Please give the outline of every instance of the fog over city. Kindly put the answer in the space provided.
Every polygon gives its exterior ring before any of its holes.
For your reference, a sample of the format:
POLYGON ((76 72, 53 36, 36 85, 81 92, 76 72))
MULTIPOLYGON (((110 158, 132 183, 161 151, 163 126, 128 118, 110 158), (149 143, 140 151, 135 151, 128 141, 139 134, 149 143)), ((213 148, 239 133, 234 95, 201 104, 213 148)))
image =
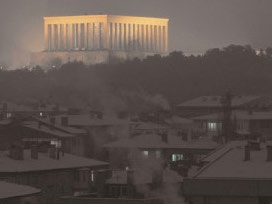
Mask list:
POLYGON ((170 18, 169 31, 169 51, 180 50, 188 54, 199 54, 204 52, 208 49, 217 47, 221 48, 230 44, 235 44, 244 45, 249 44, 254 48, 264 48, 271 46, 272 24, 270 19, 270 15, 272 4, 271 0, 222 0, 218 1, 214 0, 138 0, 136 1, 128 0, 25 0, 1 0, 0 13, 0 33, 1 37, 0 42, 0 63, 10 64, 12 62, 13 68, 28 63, 28 53, 31 51, 39 51, 43 49, 43 24, 42 17, 47 16, 73 15, 86 14, 102 14, 125 15, 163 17, 170 18))

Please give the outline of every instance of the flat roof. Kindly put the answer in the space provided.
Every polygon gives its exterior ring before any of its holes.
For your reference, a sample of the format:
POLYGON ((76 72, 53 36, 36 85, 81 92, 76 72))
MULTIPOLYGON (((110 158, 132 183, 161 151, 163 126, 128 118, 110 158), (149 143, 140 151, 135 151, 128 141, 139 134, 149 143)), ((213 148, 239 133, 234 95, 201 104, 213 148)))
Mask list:
POLYGON ((103 14, 93 15, 88 14, 84 15, 79 15, 63 16, 50 16, 44 17, 45 20, 61 18, 61 19, 66 18, 85 18, 83 17, 91 18, 102 18, 100 17, 109 18, 127 18, 144 19, 148 19, 152 20, 153 19, 160 20, 169 21, 169 18, 165 18, 151 17, 138 16, 118 15, 111 15, 103 14))

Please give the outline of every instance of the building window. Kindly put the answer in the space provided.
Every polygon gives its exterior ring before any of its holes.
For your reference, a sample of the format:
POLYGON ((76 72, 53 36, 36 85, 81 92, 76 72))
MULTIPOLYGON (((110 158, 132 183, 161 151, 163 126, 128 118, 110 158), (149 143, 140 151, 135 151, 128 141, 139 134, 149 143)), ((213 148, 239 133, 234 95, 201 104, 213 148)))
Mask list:
POLYGON ((217 131, 217 123, 215 122, 208 122, 208 131, 213 132, 217 131))
POLYGON ((173 162, 183 160, 184 158, 183 154, 172 154, 172 160, 173 162))
POLYGON ((147 151, 142 151, 143 158, 148 158, 149 152, 147 151))
POLYGON ((155 152, 156 158, 161 158, 161 151, 160 150, 156 150, 155 152))
POLYGON ((94 172, 95 171, 91 170, 91 181, 94 182, 94 172))
POLYGON ((11 118, 12 114, 11 113, 7 113, 6 116, 7 118, 11 118))

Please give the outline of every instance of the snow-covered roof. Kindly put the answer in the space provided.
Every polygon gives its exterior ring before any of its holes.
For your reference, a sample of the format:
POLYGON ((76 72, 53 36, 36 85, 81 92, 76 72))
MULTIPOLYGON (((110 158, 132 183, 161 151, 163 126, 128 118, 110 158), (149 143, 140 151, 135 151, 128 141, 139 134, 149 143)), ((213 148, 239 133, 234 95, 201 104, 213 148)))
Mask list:
POLYGON ((40 190, 29 186, 14 184, 15 183, 10 183, 2 181, 0 181, 0 200, 4 199, 8 199, 16 197, 23 197, 30 196, 35 194, 40 193, 40 190))
POLYGON ((88 167, 92 167, 108 165, 108 163, 92 159, 81 157, 66 153, 65 153, 63 157, 61 153, 60 155, 60 159, 59 160, 50 158, 47 153, 39 153, 38 158, 39 159, 32 159, 30 150, 24 150, 24 159, 22 160, 15 160, 11 158, 8 156, 8 152, 5 151, 0 153, 0 172, 21 172, 42 171, 47 170, 66 169, 81 168, 88 167))
POLYGON ((71 134, 63 132, 64 131, 58 131, 60 130, 53 129, 49 127, 42 125, 39 126, 39 123, 35 122, 36 121, 32 121, 30 122, 25 122, 21 125, 24 127, 29 128, 33 130, 40 131, 38 132, 43 132, 59 138, 69 138, 77 136, 72 134, 71 134))
POLYGON ((170 148, 185 149, 215 149, 218 145, 218 144, 212 141, 207 139, 203 139, 188 141, 183 141, 181 137, 179 137, 172 135, 168 135, 167 138, 168 141, 166 142, 162 140, 162 136, 157 134, 144 134, 136 136, 135 136, 131 138, 122 139, 114 142, 109 143, 104 145, 104 147, 109 148, 134 148, 145 149, 143 148, 150 149, 166 149, 170 148))
MULTIPOLYGON (((251 111, 253 112, 247 111, 233 111, 232 113, 232 117, 238 120, 271 120, 272 118, 272 111, 251 111)), ((221 118, 223 118, 223 113, 214 113, 216 114, 212 114, 200 116, 192 118, 194 120, 217 120, 221 118)))
POLYGON ((250 151, 250 161, 244 161, 244 144, 243 142, 239 144, 235 143, 231 145, 227 145, 226 148, 221 149, 218 154, 218 151, 206 158, 210 163, 198 172, 195 176, 195 178, 215 178, 215 179, 219 178, 224 179, 228 178, 233 179, 233 178, 256 179, 272 179, 272 162, 267 161, 267 151, 264 143, 261 146, 261 150, 257 151, 250 151))
POLYGON ((167 127, 162 125, 150 122, 142 122, 138 124, 137 124, 135 128, 137 130, 149 130, 162 129, 166 129, 167 127))
POLYGON ((35 117, 33 116, 34 119, 48 126, 52 126, 53 128, 61 131, 64 132, 72 134, 82 134, 86 133, 86 130, 72 127, 60 125, 61 124, 52 124, 49 120, 49 118, 44 118, 46 119, 35 117))
MULTIPOLYGON (((186 101, 176 106, 179 107, 220 107, 222 106, 221 101, 222 96, 200 96, 202 97, 198 97, 191 100, 186 101)), ((232 98, 232 106, 240 106, 247 103, 251 102, 257 99, 261 98, 261 96, 236 96, 232 98)))
POLYGON ((164 121, 168 124, 191 124, 194 122, 190 119, 184 118, 182 117, 174 116, 172 117, 167 119, 164 121))
POLYGON ((107 117, 105 116, 101 119, 97 118, 93 118, 88 114, 84 114, 80 115, 61 115, 56 117, 56 122, 59 123, 60 123, 61 117, 68 117, 68 122, 69 126, 79 126, 83 127, 94 126, 112 126, 129 125, 130 123, 130 121, 126 119, 120 119, 113 117, 107 117))

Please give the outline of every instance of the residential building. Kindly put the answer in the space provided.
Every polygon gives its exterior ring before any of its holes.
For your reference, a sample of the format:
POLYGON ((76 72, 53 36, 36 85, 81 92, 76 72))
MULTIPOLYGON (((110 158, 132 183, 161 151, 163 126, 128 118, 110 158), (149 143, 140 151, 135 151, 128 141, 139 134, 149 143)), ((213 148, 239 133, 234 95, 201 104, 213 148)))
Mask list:
POLYGON ((272 146, 268 143, 260 143, 255 141, 251 141, 246 144, 246 141, 241 142, 231 142, 217 151, 203 159, 203 162, 207 164, 191 177, 184 179, 183 187, 185 196, 186 196, 189 203, 196 204, 211 204, 215 203, 220 204, 230 203, 235 204, 242 204, 246 203, 257 204, 270 204, 272 201, 272 177, 271 173, 272 169, 272 146))
MULTIPOLYGON (((177 111, 180 116, 188 118, 215 113, 222 112, 223 112, 222 100, 222 96, 202 96, 184 102, 177 105, 176 108, 177 111)), ((231 101, 231 109, 234 110, 244 110, 263 111, 271 109, 272 105, 272 101, 270 97, 264 96, 232 96, 231 101)))
POLYGON ((7 204, 38 204, 38 197, 41 192, 39 189, 28 186, 22 185, 1 181, 0 182, 0 203, 7 204))
POLYGON ((66 153, 60 149, 51 146, 49 149, 32 147, 29 151, 18 145, 14 145, 10 147, 9 151, 4 151, 0 153, 0 180, 38 188, 43 192, 39 198, 38 203, 48 203, 52 204, 57 203, 60 196, 71 195, 89 192, 94 178, 94 173, 95 171, 108 168, 108 163, 87 158, 81 157, 66 153))

